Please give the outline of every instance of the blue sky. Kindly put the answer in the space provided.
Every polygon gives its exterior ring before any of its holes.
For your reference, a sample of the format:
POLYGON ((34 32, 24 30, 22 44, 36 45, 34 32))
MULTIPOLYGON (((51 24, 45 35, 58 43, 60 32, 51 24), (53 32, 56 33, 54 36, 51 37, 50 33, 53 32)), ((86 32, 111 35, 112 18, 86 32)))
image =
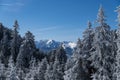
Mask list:
POLYGON ((107 22, 112 28, 113 29, 117 28, 115 20, 117 15, 114 11, 119 4, 120 4, 120 0, 0 0, 0 22, 4 23, 2 24, 10 28, 12 28, 13 24, 16 19, 18 20, 20 26, 20 30, 19 31, 21 35, 24 35, 25 32, 29 30, 35 35, 35 39, 37 40, 46 39, 53 39, 59 41, 76 41, 78 37, 82 38, 82 33, 87 27, 87 21, 89 20, 93 23, 93 27, 95 27, 96 23, 95 22, 99 6, 102 4, 107 18, 107 22))

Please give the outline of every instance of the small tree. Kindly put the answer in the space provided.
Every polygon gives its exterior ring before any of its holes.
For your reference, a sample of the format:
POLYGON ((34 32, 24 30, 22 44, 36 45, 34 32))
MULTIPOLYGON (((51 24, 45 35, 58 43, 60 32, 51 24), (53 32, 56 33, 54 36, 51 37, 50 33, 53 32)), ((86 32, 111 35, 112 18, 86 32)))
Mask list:
POLYGON ((37 72, 37 79, 40 80, 45 80, 45 75, 46 77, 45 73, 47 68, 47 65, 48 63, 46 58, 44 58, 40 64, 39 64, 37 72))
POLYGON ((6 70, 5 66, 1 61, 0 59, 0 78, 1 80, 5 80, 6 79, 6 75, 5 74, 6 70))

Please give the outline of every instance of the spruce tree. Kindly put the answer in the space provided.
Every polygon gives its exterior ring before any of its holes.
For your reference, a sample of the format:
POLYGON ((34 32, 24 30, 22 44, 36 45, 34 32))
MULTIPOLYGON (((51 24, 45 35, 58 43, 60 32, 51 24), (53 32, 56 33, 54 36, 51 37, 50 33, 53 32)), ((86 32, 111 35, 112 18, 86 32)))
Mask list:
POLYGON ((10 48, 8 36, 8 31, 6 30, 4 30, 2 42, 1 40, 1 47, 0 54, 0 58, 3 64, 4 63, 6 65, 7 65, 10 53, 10 48))
POLYGON ((21 42, 21 38, 19 34, 18 33, 19 25, 17 20, 16 20, 13 27, 14 27, 13 33, 12 36, 13 38, 11 42, 11 52, 14 62, 16 62, 17 55, 18 55, 21 42))
POLYGON ((34 52, 35 52, 36 49, 34 41, 34 37, 32 33, 29 31, 25 34, 25 40, 22 42, 19 52, 17 59, 17 66, 19 67, 23 67, 28 68, 29 66, 29 62, 31 58, 32 57, 34 52))
POLYGON ((39 61, 40 64, 38 66, 37 75, 37 79, 40 80, 45 80, 45 75, 46 77, 45 73, 47 68, 47 65, 48 63, 46 58, 44 58, 43 60, 42 58, 41 64, 39 61))
POLYGON ((89 59, 92 63, 91 62, 91 67, 92 65, 95 69, 95 72, 92 76, 93 80, 111 80, 112 78, 112 72, 111 68, 112 70, 111 66, 113 62, 112 63, 113 58, 114 58, 112 54, 111 35, 110 26, 106 24, 105 19, 106 21, 104 11, 102 7, 100 5, 100 8, 98 14, 97 20, 99 24, 99 26, 95 28, 95 33, 93 46, 92 50, 93 49, 91 53, 89 54, 91 55, 89 59))
POLYGON ((85 57, 84 59, 83 49, 83 45, 81 40, 79 39, 78 38, 76 50, 75 51, 71 57, 70 60, 69 58, 66 64, 66 68, 65 71, 64 80, 89 80, 89 77, 87 75, 88 72, 85 64, 85 59, 84 61, 85 57))
POLYGON ((120 6, 118 6, 116 11, 118 15, 117 17, 118 27, 116 34, 117 34, 117 41, 116 39, 117 46, 117 50, 116 61, 116 65, 115 70, 116 70, 115 74, 116 80, 119 80, 120 78, 120 6))

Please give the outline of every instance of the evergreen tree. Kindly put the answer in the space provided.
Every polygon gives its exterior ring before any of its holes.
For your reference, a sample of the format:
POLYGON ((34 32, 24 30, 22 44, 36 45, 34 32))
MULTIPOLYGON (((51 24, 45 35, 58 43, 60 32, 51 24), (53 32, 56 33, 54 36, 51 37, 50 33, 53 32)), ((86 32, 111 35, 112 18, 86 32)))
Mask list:
POLYGON ((51 63, 47 65, 46 73, 45 74, 45 80, 54 80, 53 67, 51 63))
POLYGON ((46 58, 44 58, 40 64, 39 64, 37 72, 37 79, 40 80, 45 80, 45 74, 47 67, 47 65, 48 63, 46 58))
POLYGON ((116 11, 118 14, 117 18, 118 24, 118 28, 116 33, 117 35, 117 41, 116 39, 117 46, 117 50, 116 61, 116 65, 118 66, 115 67, 116 71, 115 74, 116 80, 119 80, 120 78, 120 6, 118 6, 116 11))
POLYGON ((57 59, 60 63, 61 64, 65 64, 67 60, 66 52, 65 51, 63 47, 62 48, 62 43, 60 46, 56 51, 56 56, 55 54, 56 61, 57 59))
POLYGON ((64 76, 64 80, 89 80, 86 76, 85 78, 86 74, 82 66, 82 61, 83 63, 82 59, 78 60, 77 60, 74 66, 68 70, 66 71, 65 72, 66 75, 64 76))
POLYGON ((88 72, 86 67, 87 66, 83 64, 85 64, 84 60, 85 62, 84 58, 83 49, 83 45, 81 40, 79 39, 78 38, 77 45, 77 46, 75 51, 71 57, 70 60, 69 58, 66 64, 66 69, 64 77, 64 80, 89 80, 89 79, 86 73, 88 72))
POLYGON ((110 27, 105 23, 105 18, 104 14, 103 9, 101 6, 98 13, 98 20, 99 22, 97 23, 100 23, 100 26, 96 27, 95 32, 94 41, 93 48, 91 49, 95 49, 89 54, 91 55, 89 59, 92 62, 91 65, 92 66, 97 70, 95 72, 92 76, 93 80, 111 80, 112 78, 112 72, 111 68, 112 70, 111 66, 113 62, 112 63, 113 58, 114 58, 112 54, 111 35, 110 27))
POLYGON ((31 58, 32 55, 33 57, 33 53, 34 53, 36 49, 34 41, 34 37, 30 31, 28 31, 25 35, 25 39, 22 44, 20 48, 19 53, 17 59, 17 66, 20 67, 24 67, 28 68, 29 66, 29 62, 31 58))
POLYGON ((93 42, 94 32, 92 28, 91 27, 92 25, 90 21, 88 23, 88 27, 83 33, 83 45, 84 55, 86 55, 86 58, 89 57, 90 53, 90 49, 92 48, 93 42))
POLYGON ((104 11, 102 5, 101 5, 99 9, 97 17, 97 22, 101 25, 99 26, 103 26, 104 25, 106 20, 105 17, 104 11))
POLYGON ((30 72, 26 73, 25 80, 36 80, 38 75, 37 76, 38 68, 38 67, 36 63, 36 59, 32 57, 30 62, 29 71, 30 72))
POLYGON ((64 74, 63 69, 63 65, 60 64, 60 61, 56 60, 55 61, 53 65, 53 80, 64 80, 63 76, 64 74))
POLYGON ((7 79, 5 80, 18 80, 18 79, 17 76, 18 78, 16 71, 17 73, 16 69, 16 65, 15 67, 14 61, 12 57, 13 56, 10 56, 8 66, 6 71, 7 79))
POLYGON ((16 20, 13 27, 14 27, 13 33, 12 36, 13 38, 11 42, 11 53, 14 61, 16 62, 17 55, 18 55, 21 42, 21 38, 18 34, 18 30, 19 26, 17 20, 16 20))
POLYGON ((88 27, 83 33, 83 42, 82 40, 83 47, 82 48, 83 52, 81 53, 83 53, 82 57, 83 55, 84 67, 86 67, 86 74, 88 74, 89 78, 89 80, 92 72, 92 67, 90 66, 91 62, 87 59, 90 57, 90 51, 93 45, 94 33, 94 29, 93 31, 92 25, 90 21, 88 21, 88 27))
POLYGON ((6 75, 5 74, 6 70, 5 66, 1 61, 0 59, 0 80, 6 80, 6 75))
POLYGON ((9 56, 10 54, 10 49, 8 36, 8 32, 9 31, 5 30, 4 29, 3 38, 1 42, 2 46, 1 44, 0 57, 0 58, 3 64, 4 63, 6 65, 7 65, 9 56))

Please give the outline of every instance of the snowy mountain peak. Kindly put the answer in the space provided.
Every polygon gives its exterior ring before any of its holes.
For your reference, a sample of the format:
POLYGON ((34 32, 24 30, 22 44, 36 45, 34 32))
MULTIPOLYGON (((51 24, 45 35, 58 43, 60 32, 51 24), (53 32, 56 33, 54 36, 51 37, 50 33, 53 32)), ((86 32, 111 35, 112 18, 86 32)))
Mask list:
POLYGON ((46 44, 50 44, 56 41, 49 39, 51 40, 48 40, 46 44))
POLYGON ((75 48, 76 47, 76 43, 72 42, 68 43, 68 44, 71 48, 75 48))
POLYGON ((43 52, 48 52, 52 50, 56 49, 62 44, 63 47, 68 54, 72 54, 73 51, 76 46, 76 43, 68 41, 69 42, 65 41, 61 42, 53 40, 49 39, 51 40, 41 40, 37 42, 36 40, 36 44, 37 48, 40 48, 38 49, 45 51, 43 52))

